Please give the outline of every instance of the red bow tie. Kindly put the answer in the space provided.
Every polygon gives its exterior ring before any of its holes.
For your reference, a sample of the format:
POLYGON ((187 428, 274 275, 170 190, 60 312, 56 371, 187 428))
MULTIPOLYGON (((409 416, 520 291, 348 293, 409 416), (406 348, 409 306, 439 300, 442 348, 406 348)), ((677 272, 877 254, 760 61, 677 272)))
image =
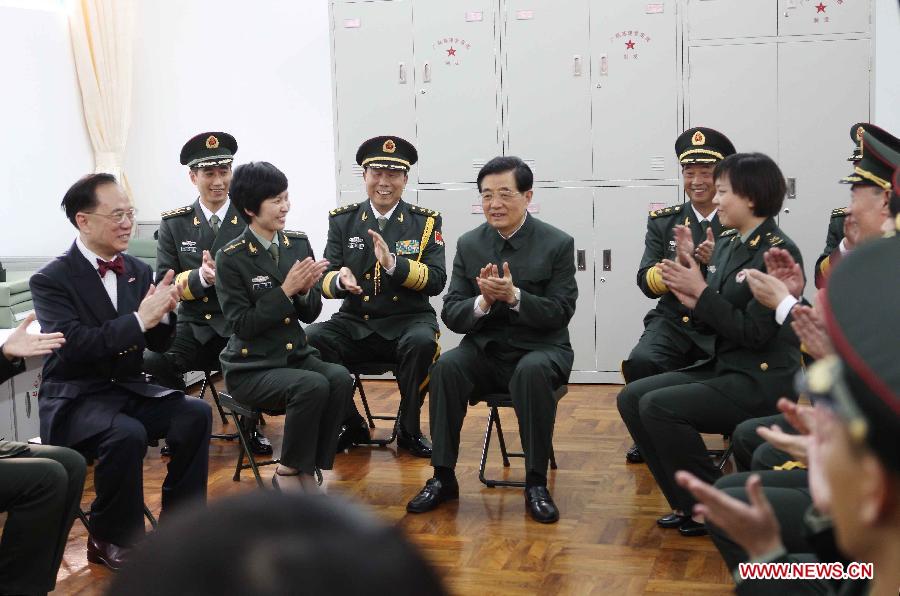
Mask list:
POLYGON ((103 278, 107 271, 114 271, 118 277, 123 274, 125 269, 124 266, 124 260, 122 255, 118 255, 111 261, 105 261, 97 257, 98 268, 100 277, 103 278))

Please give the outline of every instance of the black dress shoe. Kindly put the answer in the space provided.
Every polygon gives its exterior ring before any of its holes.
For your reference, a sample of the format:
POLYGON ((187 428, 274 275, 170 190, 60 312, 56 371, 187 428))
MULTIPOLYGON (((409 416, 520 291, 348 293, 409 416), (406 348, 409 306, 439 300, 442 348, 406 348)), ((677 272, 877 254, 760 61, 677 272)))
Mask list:
POLYGON ((559 511, 554 502, 548 490, 545 486, 533 486, 525 488, 525 500, 526 508, 534 520, 541 523, 556 523, 559 519, 559 511))
POLYGON ((704 536, 708 534, 708 532, 704 524, 694 521, 689 517, 679 526, 679 532, 682 536, 689 537, 704 536))
POLYGON ((443 502, 458 499, 459 495, 459 487, 457 482, 445 484, 436 478, 431 478, 426 483, 424 487, 407 505, 407 511, 411 513, 423 513, 434 509, 443 502))
POLYGON ((251 452, 256 455, 271 455, 273 452, 272 446, 269 440, 257 429, 256 429, 251 436, 249 442, 249 447, 251 452))
POLYGON ((628 463, 642 463, 645 461, 638 448, 636 444, 634 444, 626 451, 625 458, 628 463))
POLYGON ((364 420, 360 420, 342 424, 340 428, 336 452, 341 452, 345 451, 351 447, 357 445, 367 444, 371 441, 371 437, 369 429, 364 420))
POLYGON ((119 570, 126 562, 130 549, 126 547, 119 546, 112 543, 101 541, 89 535, 87 546, 87 560, 90 562, 104 565, 114 571, 119 570))
POLYGON ((681 515, 674 513, 672 513, 663 517, 659 518, 656 522, 658 526, 668 529, 680 527, 686 520, 690 519, 689 516, 681 515))
POLYGON ((398 432, 397 441, 398 447, 409 451, 411 455, 423 458, 430 458, 432 455, 432 445, 422 434, 413 435, 401 428, 398 432))

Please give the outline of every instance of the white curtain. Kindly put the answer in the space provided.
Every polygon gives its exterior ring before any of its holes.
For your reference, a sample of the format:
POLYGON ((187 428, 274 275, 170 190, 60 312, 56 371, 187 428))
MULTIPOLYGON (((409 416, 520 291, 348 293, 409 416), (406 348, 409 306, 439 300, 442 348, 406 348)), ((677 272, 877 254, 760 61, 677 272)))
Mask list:
POLYGON ((122 167, 131 118, 132 77, 133 71, 133 34, 135 7, 133 0, 68 0, 69 22, 76 68, 81 91, 84 115, 94 152, 95 171, 114 174, 128 191, 128 183, 122 167))

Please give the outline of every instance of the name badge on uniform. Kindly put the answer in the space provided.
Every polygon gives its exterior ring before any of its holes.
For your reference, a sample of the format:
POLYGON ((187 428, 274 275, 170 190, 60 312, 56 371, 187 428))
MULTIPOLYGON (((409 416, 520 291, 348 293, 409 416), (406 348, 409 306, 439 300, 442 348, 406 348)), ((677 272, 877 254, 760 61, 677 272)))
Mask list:
POLYGON ((180 251, 182 252, 186 252, 197 253, 196 241, 186 240, 181 242, 180 251))
POLYGON ((419 240, 402 240, 396 242, 395 249, 395 254, 399 255, 418 254, 420 244, 419 240))
POLYGON ((743 283, 747 275, 746 270, 741 270, 736 274, 735 279, 736 283, 743 283))
POLYGON ((362 250, 365 246, 364 242, 362 238, 357 236, 358 237, 353 237, 349 239, 348 244, 348 248, 353 249, 358 249, 362 250))
POLYGON ((269 276, 265 275, 261 275, 255 277, 251 279, 252 288, 254 291, 272 288, 273 286, 269 276))

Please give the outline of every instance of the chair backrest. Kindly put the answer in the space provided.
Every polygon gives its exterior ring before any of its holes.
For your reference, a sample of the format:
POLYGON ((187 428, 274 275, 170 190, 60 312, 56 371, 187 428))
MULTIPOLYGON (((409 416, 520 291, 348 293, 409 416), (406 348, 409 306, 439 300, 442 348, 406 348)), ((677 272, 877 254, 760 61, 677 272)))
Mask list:
MULTIPOLYGON (((490 407, 513 407, 511 394, 507 393, 493 393, 470 400, 470 405, 474 405, 479 402, 484 402, 490 407)), ((558 402, 563 396, 567 394, 568 389, 567 385, 562 385, 553 391, 553 399, 558 402)))

